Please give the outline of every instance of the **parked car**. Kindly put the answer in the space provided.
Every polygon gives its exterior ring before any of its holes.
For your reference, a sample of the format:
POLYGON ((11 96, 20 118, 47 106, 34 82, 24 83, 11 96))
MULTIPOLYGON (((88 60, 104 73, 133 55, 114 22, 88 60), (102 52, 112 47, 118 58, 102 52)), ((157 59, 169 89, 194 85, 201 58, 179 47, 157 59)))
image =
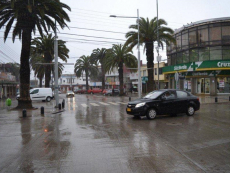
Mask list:
MULTIPOLYGON (((51 100, 52 98, 53 100, 53 93, 51 88, 32 88, 34 89, 30 89, 30 97, 32 101, 36 100, 40 100, 50 102, 51 100)), ((20 97, 20 93, 19 95, 18 94, 16 98, 18 101, 19 96, 20 97)))
POLYGON ((138 92, 138 89, 135 87, 131 87, 129 90, 129 92, 133 93, 138 92))
POLYGON ((111 89, 104 89, 102 92, 103 95, 109 90, 111 89))
POLYGON ((177 114, 181 113, 185 113, 189 116, 191 116, 197 111, 200 109, 200 105, 199 98, 185 91, 169 89, 164 89, 162 90, 157 90, 152 92, 148 94, 144 97, 128 103, 126 110, 127 114, 133 115, 133 116, 137 117, 146 115, 148 119, 153 119, 158 115, 165 115, 169 114, 174 116, 177 114))
POLYGON ((79 92, 78 91, 82 90, 80 89, 74 89, 74 92, 75 94, 79 92))
POLYGON ((67 91, 66 96, 67 97, 74 97, 74 92, 72 91, 67 91))
POLYGON ((103 92, 102 91, 102 89, 98 88, 92 88, 94 89, 90 89, 89 88, 88 93, 92 94, 99 93, 103 92))
POLYGON ((78 94, 82 94, 87 93, 87 90, 85 89, 82 89, 78 90, 74 93, 78 94))
POLYGON ((110 96, 115 95, 119 95, 120 91, 119 89, 114 89, 114 93, 112 93, 112 89, 108 90, 104 95, 109 95, 110 96))

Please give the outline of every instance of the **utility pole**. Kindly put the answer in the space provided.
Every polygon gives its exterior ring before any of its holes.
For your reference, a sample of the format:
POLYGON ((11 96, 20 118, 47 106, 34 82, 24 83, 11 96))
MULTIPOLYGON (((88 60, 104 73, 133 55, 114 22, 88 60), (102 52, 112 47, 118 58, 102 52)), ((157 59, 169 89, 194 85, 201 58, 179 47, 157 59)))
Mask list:
POLYGON ((55 21, 55 34, 54 47, 55 63, 55 76, 54 74, 55 78, 55 96, 56 106, 54 107, 58 108, 59 104, 59 100, 58 87, 58 42, 57 37, 58 39, 57 34, 57 30, 56 19, 55 21))

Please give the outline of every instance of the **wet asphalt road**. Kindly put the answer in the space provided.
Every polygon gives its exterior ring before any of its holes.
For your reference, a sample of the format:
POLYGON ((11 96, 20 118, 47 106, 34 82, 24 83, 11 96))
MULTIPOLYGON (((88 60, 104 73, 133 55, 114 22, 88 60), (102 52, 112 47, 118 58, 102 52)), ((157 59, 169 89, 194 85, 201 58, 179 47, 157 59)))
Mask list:
MULTIPOLYGON (((59 114, 52 114, 54 103, 32 102, 35 107, 45 106, 45 116, 40 116, 40 110, 28 111, 28 118, 20 118, 22 111, 10 111, 4 107, 4 102, 0 101, 0 172, 50 172, 107 173, 152 172, 195 172, 230 172, 230 111, 229 107, 230 103, 206 104, 201 104, 201 109, 192 117, 182 114, 176 117, 162 116, 150 121, 145 118, 139 119, 134 119, 125 112, 126 104, 128 101, 128 97, 108 97, 93 95, 75 95, 75 98, 70 98, 66 99, 66 111, 59 114)), ((16 100, 12 102, 16 106, 16 100)))

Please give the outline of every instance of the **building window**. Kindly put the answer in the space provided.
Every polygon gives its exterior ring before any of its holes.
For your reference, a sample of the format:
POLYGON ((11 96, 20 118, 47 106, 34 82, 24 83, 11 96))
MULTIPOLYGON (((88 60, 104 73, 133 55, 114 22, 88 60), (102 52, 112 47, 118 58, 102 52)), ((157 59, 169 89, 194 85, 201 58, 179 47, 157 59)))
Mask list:
POLYGON ((157 75, 157 68, 154 68, 155 75, 157 75))
POLYGON ((189 51, 184 51, 182 54, 183 63, 188 63, 189 61, 189 51))
POLYGON ((209 60, 210 52, 209 51, 209 47, 205 48, 203 48, 199 49, 199 61, 205 61, 209 60))
MULTIPOLYGON (((230 26, 222 26, 222 42, 225 44, 230 44, 230 26)), ((230 25, 230 23, 227 24, 230 25)))
POLYGON ((198 39, 199 45, 207 45, 209 40, 208 30, 207 26, 208 28, 207 24, 206 26, 202 26, 202 28, 198 30, 198 39), (205 27, 207 28, 204 28, 205 27))
POLYGON ((146 70, 143 70, 143 76, 148 76, 146 74, 146 70))
POLYGON ((182 60, 183 56, 182 58, 182 53, 177 53, 176 64, 180 64, 183 63, 183 58, 182 60))
POLYGON ((181 33, 177 34, 176 38, 177 50, 181 50, 181 33))
POLYGON ((196 49, 191 49, 193 50, 189 50, 190 60, 190 62, 194 62, 199 61, 198 50, 196 49))
POLYGON ((229 59, 230 59, 230 46, 224 46, 222 47, 223 51, 223 58, 224 60, 229 59))
POLYGON ((159 75, 163 74, 162 73, 162 68, 159 68, 159 75))
POLYGON ((187 49, 188 47, 188 31, 183 31, 182 34, 182 49, 187 49))
POLYGON ((219 26, 220 27, 215 27, 212 25, 210 25, 210 44, 212 45, 221 44, 221 27, 219 26))
POLYGON ((86 79, 83 79, 83 81, 86 81, 86 79))
POLYGON ((63 83, 65 83, 65 80, 63 80, 63 83))
POLYGON ((221 60, 222 58, 222 51, 221 46, 216 46, 218 47, 210 47, 210 60, 221 60))
POLYGON ((171 60, 171 65, 176 65, 176 54, 174 54, 170 57, 172 57, 171 60))
POLYGON ((192 29, 189 33, 189 41, 190 47, 197 46, 197 34, 196 29, 192 29))

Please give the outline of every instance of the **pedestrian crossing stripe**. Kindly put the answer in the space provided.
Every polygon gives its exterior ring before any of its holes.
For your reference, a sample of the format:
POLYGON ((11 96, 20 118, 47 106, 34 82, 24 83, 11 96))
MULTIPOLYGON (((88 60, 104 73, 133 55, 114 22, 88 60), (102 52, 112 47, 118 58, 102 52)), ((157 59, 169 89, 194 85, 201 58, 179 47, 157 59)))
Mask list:
POLYGON ((87 107, 87 105, 85 104, 80 104, 84 107, 87 107))
POLYGON ((99 102, 100 104, 105 105, 111 105, 103 102, 99 102))
POLYGON ((95 103, 90 103, 91 105, 96 106, 101 106, 95 103))
POLYGON ((109 102, 107 102, 113 105, 119 105, 117 103, 109 102))
POLYGON ((116 102, 124 105, 127 105, 127 103, 121 102, 116 102))

